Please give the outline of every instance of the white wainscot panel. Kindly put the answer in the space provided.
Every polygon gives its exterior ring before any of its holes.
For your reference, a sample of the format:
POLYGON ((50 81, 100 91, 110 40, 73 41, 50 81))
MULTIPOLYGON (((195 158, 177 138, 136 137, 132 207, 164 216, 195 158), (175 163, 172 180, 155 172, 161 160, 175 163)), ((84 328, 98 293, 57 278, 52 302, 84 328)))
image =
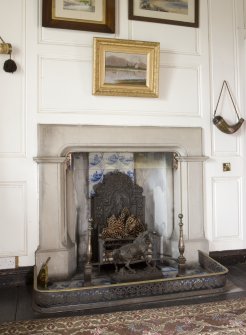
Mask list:
POLYGON ((213 77, 212 79, 214 82, 215 87, 221 87, 222 79, 227 78, 230 84, 230 85, 234 85, 235 75, 235 70, 238 70, 238 63, 236 45, 236 36, 235 31, 237 30, 235 18, 235 7, 236 1, 228 0, 219 0, 217 1, 209 0, 210 16, 210 29, 211 57, 211 61, 213 77), (222 9, 223 11, 223 15, 221 15, 222 9))
POLYGON ((20 75, 16 74, 6 74, 3 72, 0 78, 0 84, 2 92, 1 97, 0 129, 0 156, 11 155, 23 155, 24 142, 23 135, 24 124, 23 120, 22 93, 21 87, 22 83, 20 75))
POLYGON ((219 178, 212 178, 213 190, 213 239, 218 240, 226 238, 227 239, 240 239, 241 237, 241 184, 241 179, 236 177, 224 178, 219 178))
POLYGON ((213 156, 238 156, 240 153, 240 138, 241 130, 240 130, 236 133, 232 135, 229 135, 224 133, 219 130, 214 126, 213 133, 213 143, 212 141, 213 149, 212 147, 213 156))
POLYGON ((40 43, 50 44, 69 45, 81 46, 92 47, 93 41, 93 37, 98 36, 108 38, 115 38, 115 34, 105 34, 94 32, 80 31, 65 29, 44 28, 40 28, 40 29, 39 35, 40 43))
POLYGON ((40 58, 40 102, 39 111, 45 113, 91 113, 91 111, 105 111, 105 114, 123 112, 126 116, 128 111, 138 111, 144 113, 163 115, 175 115, 200 116, 199 68, 195 67, 177 67, 169 65, 162 65, 160 68, 160 89, 159 98, 137 98, 105 96, 101 97, 92 95, 92 64, 86 61, 66 59, 46 58, 40 58))
POLYGON ((26 252, 26 186, 25 182, 0 182, 0 223, 1 221, 0 230, 0 257, 9 256, 15 256, 24 255, 26 252))
POLYGON ((134 21, 132 24, 132 39, 137 40, 153 41, 160 42, 161 51, 182 54, 197 55, 200 53, 198 49, 199 45, 199 30, 197 29, 165 24, 155 24, 148 22, 134 21))
POLYGON ((11 43, 13 48, 12 57, 17 65, 17 71, 13 73, 7 73, 2 69, 4 62, 10 57, 7 55, 0 55, 0 100, 1 104, 0 121, 0 156, 24 156, 24 112, 23 89, 24 57, 25 47, 25 43, 24 39, 25 33, 23 21, 25 1, 20 1, 10 0, 8 1, 1 1, 0 22, 0 35, 7 43, 11 43), (10 26, 10 18, 14 25, 10 26), (5 30, 7 26, 9 29, 5 30))
POLYGON ((200 99, 201 95, 200 88, 200 72, 199 67, 191 67, 161 66, 160 71, 160 94, 161 108, 167 113, 171 115, 171 116, 176 115, 200 116, 201 112, 200 107, 200 99))
POLYGON ((41 58, 40 68, 41 72, 40 93, 40 109, 42 110, 46 109, 56 111, 76 111, 83 108, 85 101, 85 97, 91 94, 92 87, 91 78, 91 63, 78 60, 56 59, 49 59, 41 58))
MULTIPOLYGON (((238 46, 237 42, 239 30, 235 12, 238 1, 224 0, 219 0, 217 1, 209 0, 210 16, 210 29, 211 71, 212 75, 211 88, 213 93, 212 98, 212 109, 215 110, 217 106, 217 115, 222 115, 228 124, 233 125, 238 121, 235 112, 233 104, 230 98, 229 92, 224 87, 218 106, 217 105, 222 85, 224 79, 226 79, 236 106, 240 115, 241 106, 240 105, 240 93, 238 89, 239 85, 238 79, 240 76, 238 46), (223 15, 220 14, 223 7, 223 15), (218 15, 220 18, 218 21, 218 15)), ((235 155, 233 156, 239 155, 240 148, 240 142, 239 142, 241 130, 232 135, 226 135, 214 127, 213 130, 212 146, 213 155, 235 155)))

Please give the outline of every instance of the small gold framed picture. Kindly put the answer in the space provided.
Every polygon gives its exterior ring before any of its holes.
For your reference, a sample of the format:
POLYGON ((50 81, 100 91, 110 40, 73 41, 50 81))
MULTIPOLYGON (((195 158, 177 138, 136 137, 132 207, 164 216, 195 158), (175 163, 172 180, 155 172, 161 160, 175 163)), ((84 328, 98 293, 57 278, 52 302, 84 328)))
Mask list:
POLYGON ((93 95, 121 96, 150 97, 158 97, 159 93, 159 70, 160 44, 157 42, 151 42, 128 40, 104 38, 94 38, 94 63, 93 86, 93 95))

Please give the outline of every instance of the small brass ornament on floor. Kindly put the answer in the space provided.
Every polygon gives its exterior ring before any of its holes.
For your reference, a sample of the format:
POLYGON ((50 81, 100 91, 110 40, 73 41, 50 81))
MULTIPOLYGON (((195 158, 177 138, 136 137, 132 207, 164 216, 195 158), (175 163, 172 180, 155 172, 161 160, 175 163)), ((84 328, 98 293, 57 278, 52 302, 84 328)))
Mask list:
POLYGON ((222 86, 219 97, 217 103, 214 113, 213 123, 218 129, 224 133, 228 134, 232 134, 234 133, 240 128, 244 121, 244 119, 239 117, 236 106, 233 99, 228 85, 226 81, 224 79, 222 86), (231 100, 233 104, 234 109, 238 119, 238 122, 232 125, 230 125, 226 122, 222 116, 218 115, 216 117, 216 114, 218 106, 221 96, 224 86, 225 86, 229 93, 231 100))
POLYGON ((43 288, 47 288, 48 282, 48 262, 50 261, 51 257, 48 257, 45 263, 42 264, 41 268, 37 277, 37 283, 39 287, 43 288))

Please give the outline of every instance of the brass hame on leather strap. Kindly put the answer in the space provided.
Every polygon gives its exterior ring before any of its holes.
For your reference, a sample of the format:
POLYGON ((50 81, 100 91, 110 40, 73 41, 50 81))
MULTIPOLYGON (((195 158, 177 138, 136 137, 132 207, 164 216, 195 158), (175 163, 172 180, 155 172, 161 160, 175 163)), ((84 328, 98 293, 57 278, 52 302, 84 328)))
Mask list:
POLYGON ((228 134, 232 134, 234 133, 240 128, 244 121, 244 119, 240 117, 239 116, 238 112, 228 85, 226 81, 224 79, 220 93, 214 113, 213 122, 213 123, 218 129, 224 133, 228 134), (218 106, 221 96, 224 86, 226 87, 229 93, 231 100, 233 104, 234 109, 238 119, 238 122, 232 125, 231 125, 226 122, 222 116, 218 115, 216 117, 216 114, 218 106))
POLYGON ((4 62, 4 64, 3 68, 5 72, 13 73, 14 72, 17 70, 17 66, 14 60, 12 58, 11 60, 12 49, 12 45, 9 43, 5 43, 5 42, 1 36, 0 37, 0 55, 3 54, 7 54, 9 55, 9 59, 4 62))

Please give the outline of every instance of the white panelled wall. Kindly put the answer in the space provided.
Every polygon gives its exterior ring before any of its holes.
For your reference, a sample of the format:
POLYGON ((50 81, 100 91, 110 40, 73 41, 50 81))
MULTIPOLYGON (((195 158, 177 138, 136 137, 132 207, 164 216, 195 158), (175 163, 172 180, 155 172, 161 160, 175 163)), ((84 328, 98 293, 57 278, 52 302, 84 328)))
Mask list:
MULTIPOLYGON (((225 135, 212 125, 212 118, 223 80, 228 81, 241 115, 245 118, 245 41, 245 0, 200 0, 200 20, 199 29, 180 26, 128 20, 128 0, 116 0, 116 34, 106 34, 41 27, 41 1, 25 0, 0 0, 0 36, 13 46, 13 57, 18 67, 17 72, 10 74, 3 71, 2 66, 8 56, 0 54, 0 237, 0 268, 33 265, 39 237, 38 200, 38 181, 37 166, 33 159, 37 154, 37 124, 41 123, 54 124, 137 125, 199 127, 203 128, 204 154, 210 158, 204 163, 204 182, 205 234, 209 242, 210 250, 226 250, 246 248, 245 196, 246 190, 245 175, 245 144, 246 124, 234 135, 225 135), (161 49, 160 66, 160 98, 101 97, 92 95, 92 45, 94 36, 101 37, 119 38, 160 42, 161 49), (231 171, 223 173, 223 163, 231 163, 231 171)), ((229 99, 225 97, 218 109, 228 121, 235 123, 235 116, 229 99)))

